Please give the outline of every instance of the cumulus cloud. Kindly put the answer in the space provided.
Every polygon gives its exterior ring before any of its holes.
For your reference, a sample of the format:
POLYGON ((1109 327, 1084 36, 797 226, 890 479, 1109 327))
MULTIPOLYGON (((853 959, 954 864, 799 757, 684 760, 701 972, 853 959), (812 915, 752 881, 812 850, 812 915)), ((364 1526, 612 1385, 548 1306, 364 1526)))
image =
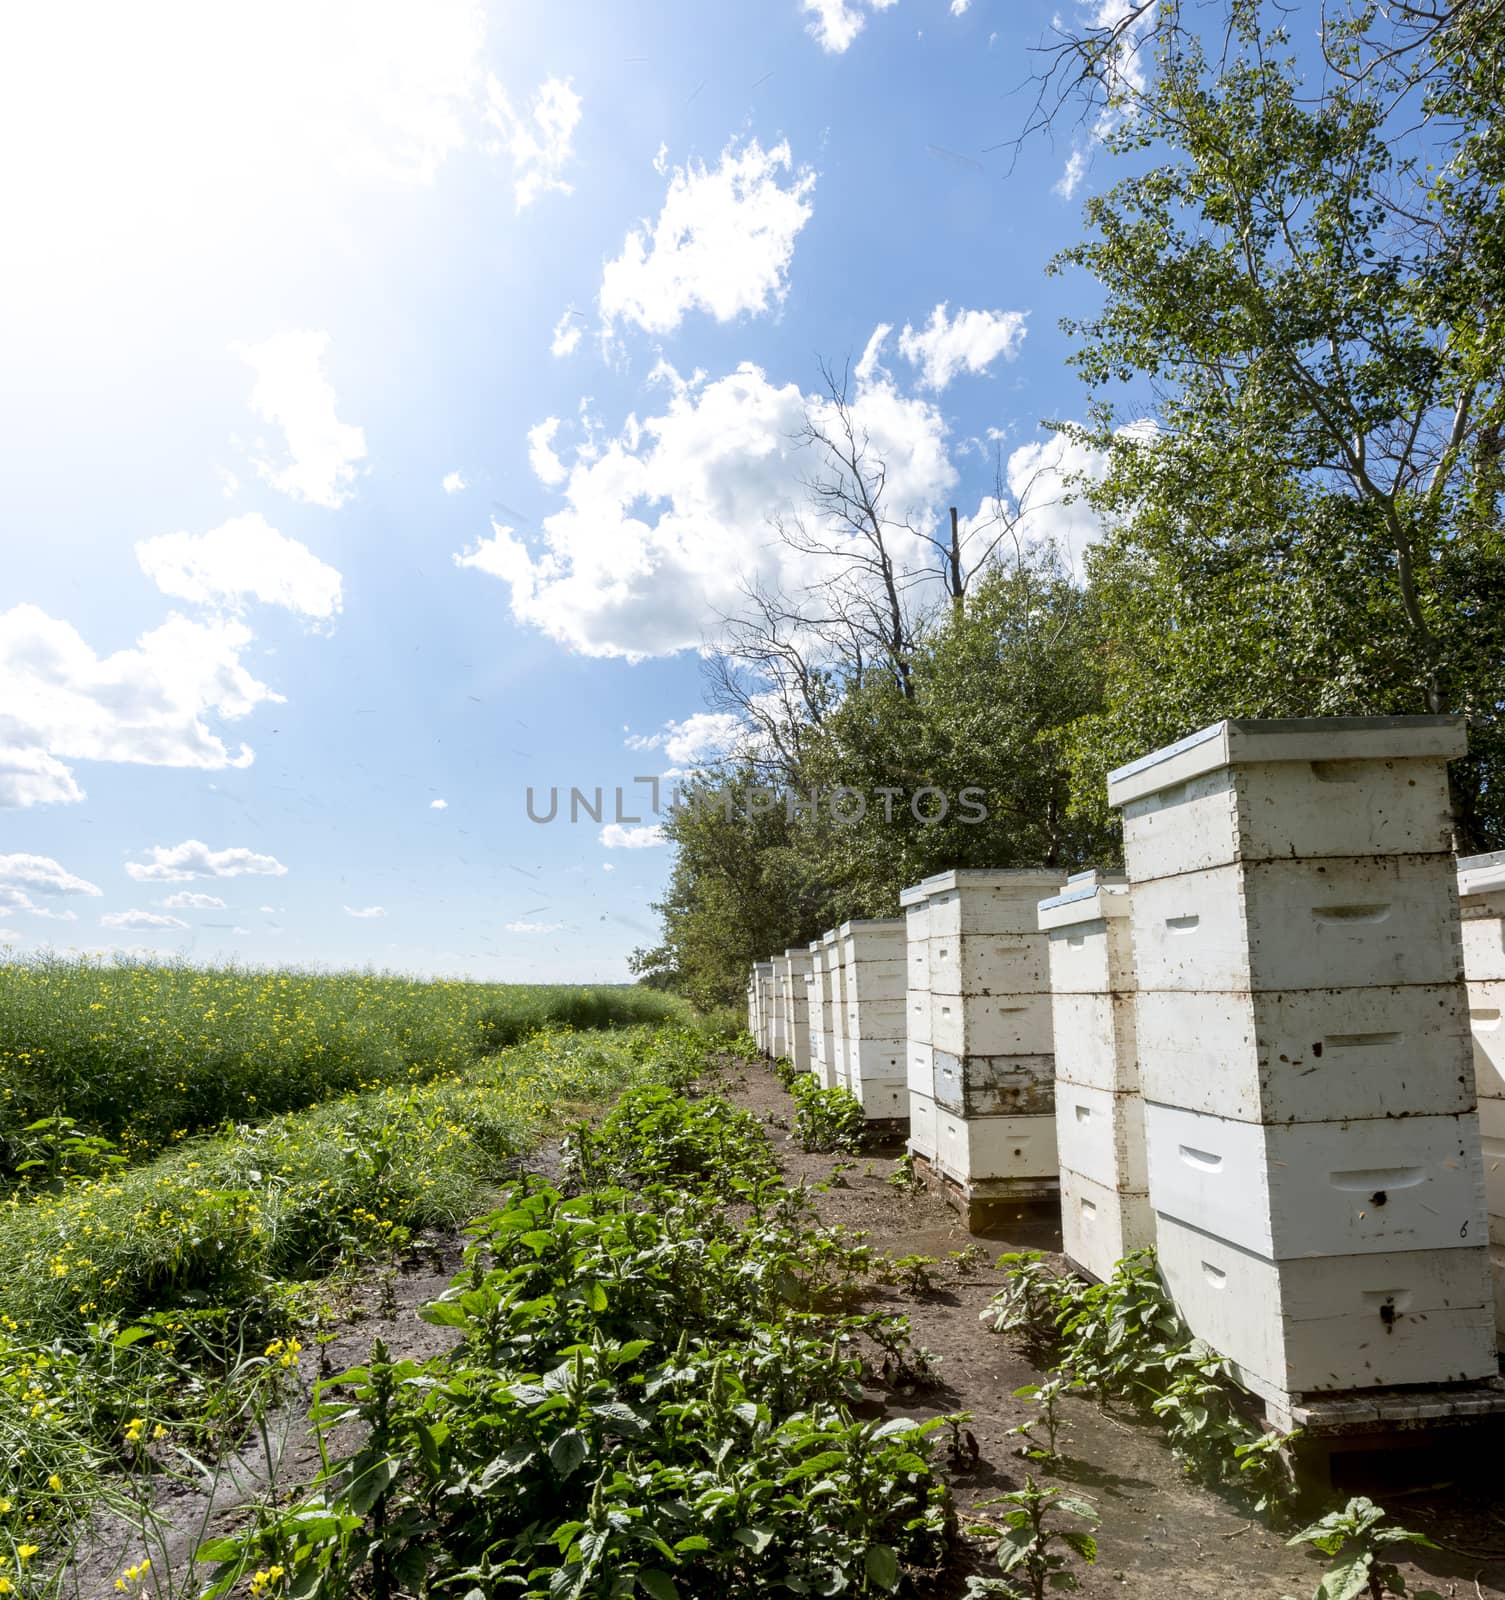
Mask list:
POLYGON ((48 906, 37 902, 24 890, 0 883, 0 917, 8 916, 19 910, 36 917, 57 921, 77 921, 77 915, 73 910, 48 906))
POLYGON ((157 930, 184 930, 189 925, 179 918, 140 909, 131 909, 125 911, 103 914, 100 919, 101 927, 142 931, 157 930))
MULTIPOLYGON (((1083 485, 1101 477, 1108 466, 1105 454, 1058 433, 1045 439, 1021 444, 1007 456, 1004 471, 1006 490, 1003 514, 1015 520, 1015 531, 1022 542, 1031 546, 1053 541, 1072 573, 1083 576, 1085 550, 1103 535, 1101 520, 1081 495, 1083 485)), ((999 508, 992 498, 983 500, 974 516, 962 518, 962 537, 983 533, 989 524, 996 525, 999 508)))
POLYGON ((554 326, 550 347, 551 354, 558 359, 572 354, 580 342, 585 327, 580 314, 573 311, 566 311, 554 326))
POLYGON ((69 895, 101 896, 102 891, 97 885, 69 871, 53 858, 33 854, 21 853, 0 856, 0 886, 19 891, 29 891, 52 896, 69 895))
POLYGON ((570 925, 562 922, 537 922, 521 920, 505 923, 505 932, 516 934, 544 935, 563 931, 570 925))
POLYGON ((605 826, 600 830, 599 843, 606 848, 637 849, 655 847, 666 842, 663 825, 651 824, 639 826, 629 826, 613 823, 605 826))
POLYGON ((613 872, 617 869, 614 863, 607 862, 602 864, 602 872, 613 872))
POLYGON ((1060 177, 1052 187, 1054 193, 1068 200, 1073 197, 1085 176, 1088 165, 1088 158, 1084 149, 1078 148, 1072 151, 1060 177))
POLYGON ((342 581, 340 573, 313 555, 306 546, 272 528, 258 512, 231 519, 201 536, 178 531, 137 542, 134 552, 143 571, 165 594, 195 603, 239 609, 248 598, 317 619, 330 619, 342 609, 342 581))
POLYGON ((284 876, 288 868, 271 855, 256 853, 245 847, 232 847, 216 851, 197 839, 189 839, 174 847, 155 845, 150 848, 148 862, 127 862, 125 870, 130 877, 138 881, 183 881, 198 878, 224 878, 245 875, 284 876))
POLYGON ((729 143, 714 170, 699 162, 673 169, 663 207, 651 230, 647 223, 627 234, 621 254, 604 267, 599 299, 602 316, 608 327, 621 318, 650 333, 672 333, 690 310, 701 309, 723 323, 742 313, 761 313, 784 300, 796 237, 814 211, 809 199, 817 180, 808 166, 795 170, 787 140, 765 152, 755 137, 740 149, 729 143))
MULTIPOLYGON (((761 369, 746 363, 715 381, 666 381, 664 409, 643 419, 631 415, 614 438, 590 431, 567 471, 562 508, 543 519, 541 539, 527 543, 511 528, 493 521, 491 536, 455 556, 456 562, 507 582, 514 618, 587 655, 636 659, 701 647, 720 617, 738 610, 745 578, 780 579, 789 556, 771 530, 771 520, 804 506, 812 460, 796 439, 807 415, 826 420, 829 402, 792 384, 773 385, 761 369)), ((851 404, 852 419, 887 466, 887 496, 890 513, 929 524, 956 477, 945 447, 945 420, 929 400, 900 393, 883 373, 857 388, 851 404)))
MULTIPOLYGON (((858 0, 802 0, 802 9, 813 17, 806 30, 827 53, 840 54, 848 49, 863 29, 866 20, 858 0)), ((891 8, 898 0, 865 0, 870 10, 880 12, 891 8)))
POLYGON ((64 762, 75 759, 208 769, 249 766, 255 755, 245 743, 235 753, 205 724, 207 716, 238 720, 263 703, 280 703, 283 697, 253 677, 240 661, 253 636, 239 620, 191 621, 176 614, 137 640, 135 647, 100 658, 73 627, 26 603, 0 615, 0 804, 17 805, 80 800, 84 794, 64 762))
POLYGON ((336 394, 323 368, 330 340, 328 333, 303 330, 279 333, 257 345, 233 344, 229 349, 253 367, 256 375, 249 402, 258 418, 283 430, 288 458, 281 466, 264 459, 255 462, 259 474, 272 487, 294 499, 336 510, 353 497, 358 465, 368 454, 363 429, 338 420, 336 394))
POLYGON ((675 766, 689 767, 719 757, 734 747, 746 734, 747 730, 741 719, 733 713, 697 712, 679 722, 670 721, 656 734, 631 736, 625 742, 628 748, 635 750, 661 750, 675 766))
MULTIPOLYGON (((935 391, 943 390, 959 372, 981 373, 999 356, 1012 360, 1017 356, 1026 331, 1026 313, 1015 311, 961 310, 951 319, 945 302, 936 305, 926 326, 918 331, 907 323, 899 335, 899 352, 920 370, 921 385, 935 391)), ((874 350, 871 340, 863 361, 867 361, 874 350)))
MULTIPOLYGON (((5 747, 0 741, 0 810, 50 803, 67 804, 82 801, 84 792, 66 766, 42 749, 5 747)), ((3 741, 3 725, 0 725, 0 740, 3 741)))
POLYGON ((568 471, 553 449, 553 441, 560 427, 560 418, 550 417, 531 428, 528 433, 529 460, 531 468, 540 481, 549 486, 556 486, 564 482, 568 475, 568 471))
POLYGON ((376 905, 363 908, 355 908, 347 905, 342 908, 348 916, 358 919, 374 919, 383 918, 388 914, 383 906, 376 905))
POLYGON ((442 480, 442 489, 445 494, 452 495, 460 492, 470 486, 457 469, 446 474, 442 480))
POLYGON ((227 908, 227 903, 222 899, 209 894, 187 891, 181 891, 166 898, 162 903, 164 907, 170 910, 214 910, 227 908))
POLYGON ((442 798, 436 798, 430 802, 430 809, 443 810, 448 808, 448 801, 442 798))
POLYGON ((950 14, 958 17, 964 15, 970 7, 972 0, 951 0, 950 8, 950 14))
POLYGON ((573 158, 573 137, 581 118, 582 99, 571 88, 571 80, 551 77, 538 87, 526 112, 517 112, 499 82, 493 77, 488 79, 486 120, 500 133, 495 148, 507 155, 513 165, 515 207, 519 213, 545 192, 573 193, 573 186, 560 176, 573 158))

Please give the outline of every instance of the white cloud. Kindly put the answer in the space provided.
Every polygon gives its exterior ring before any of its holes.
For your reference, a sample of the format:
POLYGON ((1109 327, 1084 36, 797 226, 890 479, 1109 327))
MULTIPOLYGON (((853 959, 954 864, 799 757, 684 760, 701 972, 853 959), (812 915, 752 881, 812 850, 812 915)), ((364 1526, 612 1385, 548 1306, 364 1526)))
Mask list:
MULTIPOLYGON (((1005 476, 1010 503, 1004 509, 1018 517, 1017 530, 1022 542, 1033 545, 1053 541, 1071 570, 1080 578, 1086 549, 1103 535, 1100 519, 1080 494, 1082 482, 1100 478, 1106 469, 1106 455, 1057 433, 1047 438, 1018 446, 1006 459, 1005 476)), ((965 519, 964 534, 995 518, 996 508, 991 500, 984 500, 975 517, 965 519)))
POLYGON ((348 916, 358 919, 373 919, 384 918, 387 914, 385 908, 375 905, 357 909, 347 905, 342 908, 348 916))
POLYGON ((561 317, 554 327, 550 348, 551 354, 558 359, 572 354, 580 342, 584 327, 583 319, 575 311, 566 311, 561 317))
POLYGON ((613 872, 617 869, 614 863, 607 862, 602 864, 602 872, 613 872))
POLYGON ((256 469, 268 484, 292 498, 336 510, 353 496, 358 463, 368 454, 362 428, 339 421, 335 391, 324 371, 324 359, 331 339, 326 332, 286 331, 255 345, 235 344, 229 348, 254 368, 256 376, 249 402, 255 415, 283 430, 289 459, 281 467, 258 459, 256 469))
POLYGON ((689 310, 702 309, 723 323, 742 313, 761 313, 784 300, 796 237, 810 217, 815 174, 807 167, 795 170, 787 140, 765 152, 754 137, 739 152, 734 143, 727 145, 715 170, 696 162, 673 170, 663 208, 650 233, 646 225, 627 234, 621 254, 604 267, 599 299, 602 316, 608 327, 620 318, 654 334, 676 330, 689 310), (787 186, 779 181, 781 172, 789 175, 787 186))
MULTIPOLYGON (((814 17, 806 31, 819 42, 823 50, 829 53, 845 53, 865 26, 865 19, 857 3, 846 0, 802 0, 802 9, 814 17)), ((898 0, 865 0, 871 10, 880 11, 889 9, 898 0)))
POLYGON ((670 721, 658 734, 630 736, 625 742, 628 748, 636 750, 662 750, 669 761, 682 766, 693 766, 726 753, 744 737, 747 731, 741 719, 733 713, 697 712, 680 722, 670 721))
POLYGON ((95 884, 69 871, 53 858, 25 853, 0 856, 0 886, 51 895, 73 895, 100 896, 103 892, 95 884))
POLYGON ((190 621, 176 614, 138 639, 135 647, 99 658, 71 625, 52 618, 31 604, 0 614, 0 803, 21 804, 82 799, 82 791, 62 762, 76 759, 209 769, 250 766, 254 753, 243 743, 235 754, 204 723, 210 713, 228 721, 244 717, 264 702, 279 703, 284 698, 253 677, 240 661, 253 636, 239 620, 190 621))
POLYGON ((342 576, 301 544, 272 528, 258 512, 235 517, 201 536, 178 531, 137 542, 135 551, 139 565, 165 594, 196 603, 239 608, 247 597, 313 618, 328 619, 342 608, 342 576))
POLYGON ((881 354, 888 337, 892 330, 892 324, 880 323, 875 328, 854 370, 854 375, 858 382, 863 384, 873 381, 882 375, 884 370, 880 363, 881 354))
POLYGON ((560 418, 550 417, 531 428, 528 433, 529 459, 531 468, 540 481, 549 486, 556 486, 564 482, 568 475, 568 470, 559 459, 552 446, 560 426, 560 418))
POLYGON ((562 922, 534 922, 522 920, 510 922, 504 925, 505 931, 514 934, 529 934, 540 935, 556 933, 564 930, 570 925, 562 922))
POLYGON ((663 826, 656 824, 628 827, 615 823, 602 827, 599 836, 599 843, 606 848, 617 848, 634 849, 655 847, 666 842, 663 826))
POLYGON ((221 878, 245 875, 281 876, 289 870, 273 856, 254 852, 245 847, 233 847, 215 851, 199 840, 189 839, 174 847, 155 845, 149 849, 149 862, 128 862, 125 871, 135 881, 182 881, 197 878, 221 878))
POLYGON ((514 191, 516 211, 522 211, 541 194, 552 191, 570 194, 574 187, 560 176, 573 158, 573 136, 581 118, 581 99, 572 89, 570 80, 549 78, 536 90, 527 113, 516 112, 500 83, 493 77, 488 79, 488 106, 485 119, 501 133, 498 146, 511 160, 515 174, 514 191))
POLYGON ((1016 311, 960 310, 954 319, 948 318, 945 302, 936 305, 926 326, 918 331, 907 323, 899 335, 899 351, 909 361, 920 368, 922 385, 936 391, 944 389, 959 372, 981 373, 999 356, 1014 360, 1025 335, 1027 314, 1016 311))
POLYGON ((274 915, 281 914, 284 908, 277 907, 269 905, 263 905, 258 907, 258 911, 265 915, 274 915))
MULTIPOLYGON (((771 519, 804 506, 812 460, 796 441, 808 409, 824 417, 827 403, 792 384, 773 385, 756 366, 747 364, 712 382, 668 384, 663 411, 643 419, 630 416, 614 439, 590 435, 568 471, 563 507, 543 520, 541 540, 530 545, 505 525, 493 521, 492 535, 455 557, 456 562, 506 581, 514 617, 583 654, 635 659, 701 647, 720 619, 743 604, 741 583, 751 576, 777 581, 790 557, 770 528, 771 519)), ((929 401, 899 393, 885 375, 858 387, 851 406, 854 421, 886 464, 890 513, 930 524, 956 477, 945 448, 946 421, 929 401)))
POLYGON ((464 490, 470 486, 457 469, 446 474, 442 480, 442 489, 445 494, 452 495, 464 490))
POLYGON ((101 925, 107 928, 144 931, 149 930, 182 930, 188 927, 187 923, 178 918, 139 909, 103 914, 100 919, 101 925))
POLYGON ((227 909, 227 903, 222 899, 212 895, 188 891, 181 891, 166 898, 162 903, 164 907, 170 910, 182 910, 187 909, 202 910, 227 909))
POLYGON ((951 0, 950 9, 950 14, 958 17, 964 15, 970 7, 972 0, 951 0))
POLYGON ((1053 186, 1053 192, 1068 200, 1073 196, 1086 174, 1088 163, 1086 152, 1079 148, 1072 151, 1061 176, 1053 186))
MULTIPOLYGON (((47 803, 75 803, 84 799, 84 792, 66 766, 43 749, 7 747, 0 743, 0 809, 18 808, 47 803)), ((3 741, 3 721, 0 721, 0 740, 3 741)))
POLYGON ((448 808, 448 801, 442 798, 436 798, 430 802, 430 809, 443 810, 448 808))
POLYGON ((0 916, 8 916, 19 910, 37 917, 57 921, 77 921, 77 913, 70 909, 62 909, 37 903, 26 891, 0 883, 0 916))

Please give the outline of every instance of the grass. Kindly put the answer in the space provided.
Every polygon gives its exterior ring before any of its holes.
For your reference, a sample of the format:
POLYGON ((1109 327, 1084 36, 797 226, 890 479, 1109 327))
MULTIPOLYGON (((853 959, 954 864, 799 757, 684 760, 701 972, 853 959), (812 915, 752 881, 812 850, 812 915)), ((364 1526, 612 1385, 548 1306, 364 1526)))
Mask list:
POLYGON ((459 1223, 484 1207, 496 1181, 549 1129, 641 1082, 683 1081, 703 1059, 710 1036, 689 1028, 636 1028, 607 1033, 549 1032, 421 1083, 401 1082, 340 1094, 313 1107, 194 1137, 128 1169, 61 1183, 51 1192, 14 1191, 0 1206, 0 1560, 11 1560, 8 1582, 20 1576, 13 1549, 50 1540, 150 1449, 211 1455, 233 1441, 252 1400, 287 1382, 300 1354, 289 1338, 322 1293, 321 1280, 341 1267, 392 1258, 417 1229, 459 1223))
POLYGON ((685 1003, 648 989, 427 982, 400 976, 94 961, 45 957, 0 965, 0 1186, 94 1169, 115 1154, 99 1141, 109 1140, 131 1162, 191 1135, 230 1122, 256 1122, 362 1088, 443 1080, 544 1027, 605 1028, 688 1020, 685 1003))

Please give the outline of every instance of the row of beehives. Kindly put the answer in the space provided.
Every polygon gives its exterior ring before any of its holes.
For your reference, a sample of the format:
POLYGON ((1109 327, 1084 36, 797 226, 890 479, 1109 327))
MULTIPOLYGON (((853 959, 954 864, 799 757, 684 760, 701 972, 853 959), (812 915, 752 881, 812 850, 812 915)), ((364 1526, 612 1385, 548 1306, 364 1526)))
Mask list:
POLYGON ((1505 1037, 1505 859, 1454 860, 1445 764, 1464 750, 1456 719, 1379 718, 1218 725, 1111 775, 1110 798, 1124 811, 1126 874, 953 871, 904 892, 902 918, 850 924, 757 969, 749 1017, 763 1047, 852 1090, 872 1118, 910 1117, 910 1147, 970 1202, 1060 1193, 1066 1253, 1098 1277, 1129 1249, 1156 1243, 1162 1272, 1191 1328, 1235 1361, 1250 1386, 1274 1399, 1301 1392, 1476 1379, 1496 1371, 1488 1240, 1505 1243, 1505 1037))

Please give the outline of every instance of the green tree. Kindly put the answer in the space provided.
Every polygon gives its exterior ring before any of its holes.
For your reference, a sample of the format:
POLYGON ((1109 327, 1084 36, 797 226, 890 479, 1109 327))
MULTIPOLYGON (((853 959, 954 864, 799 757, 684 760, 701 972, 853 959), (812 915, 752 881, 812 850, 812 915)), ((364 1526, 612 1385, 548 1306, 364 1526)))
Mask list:
POLYGON ((1391 71, 1370 32, 1372 12, 1327 36, 1337 86, 1309 92, 1280 32, 1260 33, 1256 5, 1235 4, 1215 63, 1179 24, 1158 34, 1153 80, 1119 96, 1126 117, 1108 141, 1138 169, 1085 207, 1091 235, 1054 264, 1086 270, 1105 291, 1099 312, 1067 323, 1091 397, 1087 422, 1065 430, 1105 454, 1104 477, 1082 487, 1111 529, 1090 568, 1103 621, 1104 708, 1081 721, 1073 737, 1077 809, 1101 817, 1105 769, 1220 716, 1453 711, 1469 716, 1473 754, 1453 770, 1459 838, 1473 847, 1505 844, 1505 679, 1505 549, 1501 521, 1505 275, 1499 211, 1500 144, 1493 76, 1505 47, 1505 11, 1464 8, 1495 45, 1482 60, 1436 31, 1391 71), (1421 114, 1435 163, 1398 153, 1398 105, 1421 114))

